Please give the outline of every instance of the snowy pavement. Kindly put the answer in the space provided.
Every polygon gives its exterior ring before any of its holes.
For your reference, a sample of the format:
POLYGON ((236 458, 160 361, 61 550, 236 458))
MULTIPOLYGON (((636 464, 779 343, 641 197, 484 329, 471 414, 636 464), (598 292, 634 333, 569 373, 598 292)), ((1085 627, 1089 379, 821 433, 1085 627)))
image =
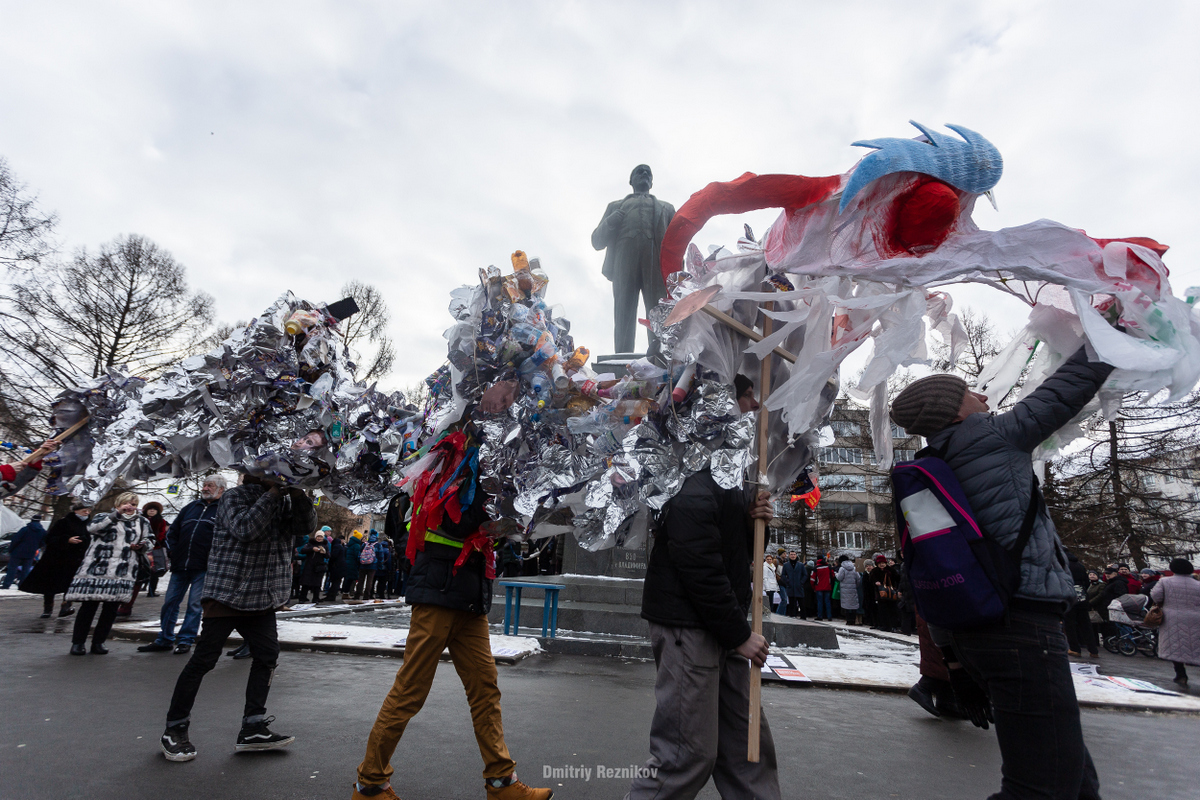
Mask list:
MULTIPOLYGON (((772 652, 784 656, 807 681, 795 680, 796 686, 806 682, 819 687, 891 692, 905 691, 920 678, 917 637, 831 623, 837 630, 839 650, 800 647, 772 648, 772 652)), ((278 624, 281 643, 285 649, 369 655, 402 655, 408 632, 408 608, 401 600, 331 606, 293 606, 291 611, 281 613, 278 624), (358 617, 361 612, 370 610, 381 613, 358 617), (369 618, 373 624, 362 624, 369 618)), ((1075 688, 1081 706, 1138 710, 1178 711, 1200 713, 1200 698, 1174 692, 1156 685, 1125 678, 1095 674, 1095 663, 1073 662, 1075 688)), ((543 651, 536 636, 507 636, 491 634, 491 648, 497 663, 510 665, 543 651)), ((118 624, 114 630, 142 640, 158 629, 157 621, 118 624)))
MULTIPOLYGON (((284 648, 375 655, 402 655, 409 628, 389 628, 341 623, 352 618, 343 615, 328 620, 304 621, 282 618, 277 621, 280 642, 284 648)), ((511 663, 542 651, 537 638, 496 635, 490 636, 492 653, 498 663, 511 663)), ((134 638, 145 639, 159 629, 159 621, 139 622, 114 625, 114 632, 132 634, 134 638)), ((229 638, 240 640, 236 633, 229 638)))
MULTIPOLYGON (((890 691, 906 690, 919 679, 919 649, 916 637, 870 630, 834 623, 838 630, 839 651, 811 648, 772 648, 783 655, 815 685, 820 686, 890 691)), ((1095 664, 1082 660, 1072 664, 1076 694, 1081 706, 1147 710, 1200 712, 1200 698, 1178 693, 1144 681, 1128 678, 1095 674, 1095 664)))

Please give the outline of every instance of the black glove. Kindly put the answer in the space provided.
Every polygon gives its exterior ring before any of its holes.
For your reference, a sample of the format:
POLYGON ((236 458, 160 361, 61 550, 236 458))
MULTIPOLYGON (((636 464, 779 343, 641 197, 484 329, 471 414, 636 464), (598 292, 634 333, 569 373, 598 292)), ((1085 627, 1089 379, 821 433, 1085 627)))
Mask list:
POLYGON ((989 698, 985 690, 977 684, 959 662, 951 647, 941 648, 948 670, 950 684, 956 699, 967 717, 977 727, 987 730, 990 722, 994 722, 989 698))

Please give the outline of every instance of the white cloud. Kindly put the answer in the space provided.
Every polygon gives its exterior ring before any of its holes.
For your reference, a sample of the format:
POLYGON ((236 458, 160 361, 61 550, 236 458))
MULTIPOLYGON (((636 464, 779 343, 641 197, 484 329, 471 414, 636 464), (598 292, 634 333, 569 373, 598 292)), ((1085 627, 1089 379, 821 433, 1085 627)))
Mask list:
MULTIPOLYGON (((375 282, 391 300, 401 352, 396 383, 411 384, 443 360, 448 291, 519 248, 540 257, 551 275, 550 300, 563 306, 577 340, 599 354, 611 347, 611 293, 588 239, 607 202, 626 193, 629 170, 642 161, 654 166, 657 195, 678 206, 700 186, 749 171, 830 174, 844 171, 862 154, 848 144, 858 138, 911 135, 907 120, 963 123, 995 141, 1007 160, 996 212, 981 206, 975 219, 987 229, 1048 217, 1105 236, 1149 235, 1173 246, 1167 257, 1177 292, 1200 280, 1190 190, 1200 179, 1198 161, 1181 152, 1195 129, 1200 60, 1193 39, 1200 13, 1193 4, 895 3, 408 3, 230 3, 26 4, 1 2, 0 152, 62 217, 62 233, 71 245, 94 245, 123 232, 141 232, 168 248, 217 299, 222 319, 255 315, 286 287, 313 299, 332 299, 346 277, 375 282)), ((1007 328, 1025 313, 978 288, 956 293, 960 300, 999 309, 1007 328)), ((717 219, 696 237, 699 245, 734 242, 744 219, 717 219)), ((758 211, 747 218, 760 235, 776 214, 758 211)))

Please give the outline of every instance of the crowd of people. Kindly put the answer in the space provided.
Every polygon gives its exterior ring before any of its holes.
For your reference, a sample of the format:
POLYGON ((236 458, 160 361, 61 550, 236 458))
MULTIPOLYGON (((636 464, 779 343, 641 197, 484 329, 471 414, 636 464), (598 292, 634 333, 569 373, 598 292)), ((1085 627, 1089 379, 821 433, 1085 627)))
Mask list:
POLYGON ((835 616, 854 626, 866 626, 876 630, 909 634, 916 630, 915 609, 910 591, 904 591, 901 573, 901 562, 877 552, 872 559, 863 559, 861 567, 850 554, 842 554, 834 558, 830 553, 803 562, 796 552, 778 548, 777 553, 764 556, 764 603, 769 610, 784 616, 831 621, 835 616))

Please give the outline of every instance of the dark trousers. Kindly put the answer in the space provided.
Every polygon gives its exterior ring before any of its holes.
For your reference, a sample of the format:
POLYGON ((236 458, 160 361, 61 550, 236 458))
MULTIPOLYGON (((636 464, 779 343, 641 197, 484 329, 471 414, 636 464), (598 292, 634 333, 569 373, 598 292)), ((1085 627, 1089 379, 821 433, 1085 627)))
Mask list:
POLYGON ((989 692, 1002 759, 1001 789, 988 800, 1017 800, 1025 797, 1061 800, 1099 800, 1099 779, 1083 738, 1080 715, 1067 655, 1067 644, 1060 616, 1012 609, 1007 621, 975 631, 953 634, 954 650, 973 678, 989 692))
POLYGON ((204 676, 214 668, 221 656, 223 646, 231 633, 236 630, 249 647, 252 660, 247 683, 243 725, 261 721, 265 716, 265 705, 280 650, 274 610, 255 615, 205 618, 191 657, 177 680, 167 717, 167 726, 189 721, 192 707, 204 676))
MULTIPOLYGON (((87 639, 88 632, 98 607, 101 601, 81 601, 74 625, 72 639, 72 644, 84 644, 87 639)), ((93 646, 103 643, 107 638, 117 614, 119 603, 115 602, 103 602, 93 635, 93 646)))
POLYGON ((1093 655, 1098 653, 1098 637, 1090 619, 1090 608, 1087 603, 1081 602, 1071 608, 1067 613, 1064 619, 1064 628, 1070 650, 1079 653, 1084 649, 1088 650, 1093 655))
MULTIPOLYGON (((43 613, 52 613, 54 604, 54 598, 57 593, 43 593, 43 613)), ((64 599, 60 609, 60 616, 62 616, 61 612, 70 609, 71 603, 64 599)))

